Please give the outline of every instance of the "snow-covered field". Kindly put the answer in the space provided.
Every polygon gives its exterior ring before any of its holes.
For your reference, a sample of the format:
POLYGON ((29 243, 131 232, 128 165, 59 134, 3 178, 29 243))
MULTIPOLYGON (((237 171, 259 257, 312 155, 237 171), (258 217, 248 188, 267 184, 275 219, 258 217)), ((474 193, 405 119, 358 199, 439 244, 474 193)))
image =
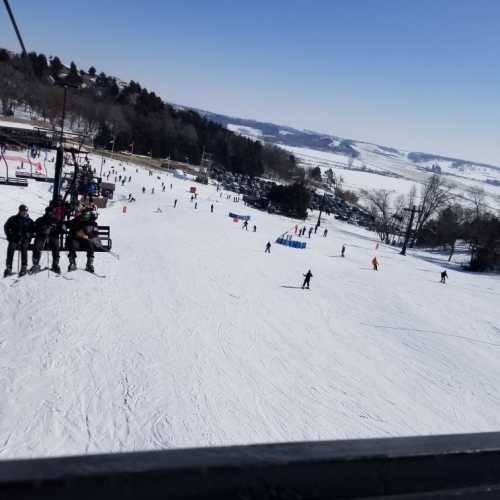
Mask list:
MULTIPOLYGON (((195 185, 200 192, 196 211, 187 191, 193 183, 160 173, 161 180, 129 164, 125 172, 133 181, 117 188, 114 204, 100 212, 99 223, 111 225, 114 249, 121 259, 97 253, 95 267, 105 280, 80 270, 60 277, 48 273, 0 280, 0 458, 25 457, 246 443, 485 431, 500 429, 500 365, 499 276, 466 273, 451 265, 448 285, 439 284, 439 273, 447 264, 443 256, 420 252, 403 257, 393 248, 377 244, 376 235, 329 218, 324 222, 329 236, 313 235, 304 251, 273 244, 277 236, 294 227, 295 221, 262 213, 219 196, 214 186, 195 185), (245 231, 227 215, 229 211, 251 215, 258 232, 245 231), (311 290, 300 290, 302 275, 312 269, 311 290), (382 262, 379 272, 372 271, 370 261, 375 254, 382 262), (130 192, 138 199, 134 204, 124 202, 130 192), (273 243, 271 254, 263 253, 267 240, 273 243), (347 246, 346 258, 339 258, 341 245, 347 246), (168 185, 162 194, 161 179, 168 185)), ((30 181, 29 188, 0 187, 0 220, 16 212, 18 203, 28 203, 32 217, 40 216, 50 196, 48 184, 30 181)), ((6 241, 0 239, 0 254, 5 255, 6 241)), ((83 268, 85 259, 80 253, 77 265, 83 268)), ((306 225, 313 225, 317 216, 312 214, 306 225)), ((68 260, 64 253, 60 262, 65 269, 68 260)), ((100 158, 91 157, 99 170, 100 158)))
MULTIPOLYGON (((487 179, 500 182, 500 169, 495 170, 474 164, 470 164, 459 168, 452 168, 452 161, 431 161, 415 163, 408 158, 406 153, 396 150, 394 152, 381 150, 379 146, 368 143, 356 142, 354 145, 360 156, 354 159, 342 154, 301 147, 283 145, 279 146, 293 153, 302 165, 307 168, 319 166, 323 172, 331 168, 338 175, 342 176, 345 181, 344 186, 351 190, 358 191, 362 189, 386 189, 391 190, 398 194, 407 194, 413 185, 420 186, 432 173, 422 169, 431 167, 435 163, 439 164, 447 181, 455 186, 454 193, 460 197, 460 201, 466 203, 470 197, 467 193, 467 189, 472 186, 482 188, 486 195, 485 201, 489 208, 500 212, 500 185, 495 185, 486 182, 487 179), (360 171, 364 166, 368 171, 360 171)), ((249 131, 245 134, 235 127, 227 126, 232 130, 254 139, 259 139, 261 135, 252 135, 249 131)))

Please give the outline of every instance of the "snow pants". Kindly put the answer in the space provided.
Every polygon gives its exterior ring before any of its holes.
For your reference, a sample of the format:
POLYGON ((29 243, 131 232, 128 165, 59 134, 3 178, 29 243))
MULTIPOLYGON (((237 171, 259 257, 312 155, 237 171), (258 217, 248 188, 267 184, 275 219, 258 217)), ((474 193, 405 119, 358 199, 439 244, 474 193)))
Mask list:
POLYGON ((16 250, 19 250, 21 254, 21 266, 25 268, 27 267, 28 257, 28 250, 29 240, 22 240, 17 242, 13 241, 9 241, 7 249, 6 268, 11 270, 13 261, 14 254, 16 250))
POLYGON ((68 241, 68 250, 69 248, 68 257, 70 262, 76 262, 76 251, 81 250, 86 250, 87 254, 87 263, 92 263, 94 259, 95 244, 91 239, 87 240, 83 239, 73 238, 68 241))
POLYGON ((58 236, 42 236, 38 237, 38 235, 35 240, 33 252, 33 264, 38 266, 40 259, 41 253, 47 243, 52 253, 53 265, 59 264, 60 252, 60 244, 58 236))

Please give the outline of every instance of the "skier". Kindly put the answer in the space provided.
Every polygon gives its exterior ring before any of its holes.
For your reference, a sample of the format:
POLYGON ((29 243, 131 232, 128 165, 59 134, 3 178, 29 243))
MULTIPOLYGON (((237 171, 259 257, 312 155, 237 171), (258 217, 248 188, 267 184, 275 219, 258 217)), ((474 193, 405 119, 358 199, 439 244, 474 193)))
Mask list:
POLYGON ((243 224, 242 229, 244 229, 248 231, 248 222, 246 219, 243 224))
POLYGON ((345 252, 346 248, 345 245, 343 245, 341 251, 341 257, 345 257, 345 252))
POLYGON ((298 226, 296 223, 294 230, 294 231, 296 235, 298 230, 298 226))
POLYGON ((131 182, 131 176, 129 176, 128 181, 129 182, 131 182))
POLYGON ((374 257, 373 258, 371 262, 373 267, 373 270, 378 271, 379 262, 378 261, 376 256, 374 257))
POLYGON ((82 249, 87 251, 87 256, 86 271, 93 273, 94 269, 93 264, 95 248, 101 245, 98 236, 98 232, 96 220, 97 214, 86 208, 81 215, 70 221, 69 226, 68 244, 69 254, 68 252, 69 264, 68 271, 73 271, 77 269, 76 264, 76 250, 82 249))
POLYGON ((310 239, 311 237, 311 236, 313 229, 314 228, 310 227, 308 235, 310 239))
POLYGON ((253 225, 253 232, 256 232, 257 230, 257 226, 255 225, 253 225))
POLYGON ((35 239, 33 252, 32 256, 33 264, 29 272, 33 274, 40 271, 40 265, 39 265, 41 254, 47 243, 52 253, 52 271, 60 275, 61 271, 59 264, 60 252, 60 236, 64 231, 64 227, 60 219, 55 216, 50 206, 45 209, 45 214, 37 219, 34 224, 35 232, 35 239))
POLYGON ((15 250, 20 250, 21 256, 21 268, 18 276, 24 276, 27 271, 27 258, 28 246, 34 231, 34 223, 28 214, 28 207, 22 203, 18 208, 18 214, 10 217, 6 222, 4 226, 4 231, 8 241, 6 264, 6 268, 4 272, 4 277, 12 275, 12 263, 15 250))
POLYGON ((162 192, 165 192, 166 187, 167 186, 163 185, 162 190, 162 192))
POLYGON ((308 290, 310 287, 310 280, 313 276, 310 269, 308 272, 302 276, 304 276, 305 277, 302 287, 303 290, 306 286, 308 290))
POLYGON ((446 283, 446 280, 448 277, 446 269, 445 271, 441 272, 441 280, 440 282, 444 284, 446 283))
POLYGON ((151 194, 154 194, 154 187, 152 187, 151 192, 151 194))
POLYGON ((194 207, 196 210, 197 208, 198 203, 196 201, 194 207))
POLYGON ((142 193, 145 194, 146 190, 146 189, 144 186, 142 189, 142 193))
POLYGON ((210 209, 211 209, 211 213, 215 212, 214 211, 214 206, 212 203, 210 209))
POLYGON ((328 233, 328 229, 325 229, 323 233, 323 236, 326 237, 328 233))
POLYGON ((174 188, 173 187, 172 182, 170 185, 170 189, 174 188))
POLYGON ((175 209, 178 201, 176 198, 174 201, 174 207, 175 209))

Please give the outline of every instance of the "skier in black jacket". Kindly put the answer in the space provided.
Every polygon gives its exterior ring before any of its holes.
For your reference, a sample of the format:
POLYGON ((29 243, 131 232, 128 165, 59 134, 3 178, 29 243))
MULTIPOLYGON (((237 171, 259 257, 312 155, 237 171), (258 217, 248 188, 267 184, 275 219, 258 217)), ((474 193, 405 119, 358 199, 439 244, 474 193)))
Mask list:
POLYGON ((309 290, 310 284, 310 280, 313 276, 310 269, 308 272, 302 276, 304 276, 305 277, 302 287, 303 290, 306 286, 309 290))
POLYGON ((43 216, 37 219, 34 224, 35 232, 35 240, 33 252, 33 265, 29 273, 35 273, 40 271, 40 260, 41 252, 47 244, 52 253, 52 270, 60 275, 61 271, 59 266, 60 250, 60 236, 64 231, 64 227, 59 218, 54 213, 50 207, 47 207, 43 216))
POLYGON ((72 220, 69 224, 68 247, 69 251, 68 255, 69 261, 68 271, 73 271, 77 269, 76 264, 76 250, 87 250, 87 256, 86 271, 93 273, 94 271, 93 261, 95 248, 101 245, 98 235, 98 226, 96 222, 97 214, 91 210, 85 209, 79 216, 72 220))
POLYGON ((23 204, 18 207, 18 213, 8 219, 4 226, 4 231, 8 241, 6 268, 4 272, 4 278, 12 274, 12 267, 13 257, 16 250, 20 250, 21 256, 21 267, 19 276, 24 276, 27 271, 27 263, 28 259, 27 254, 30 241, 34 231, 34 225, 33 221, 28 214, 28 207, 23 204))

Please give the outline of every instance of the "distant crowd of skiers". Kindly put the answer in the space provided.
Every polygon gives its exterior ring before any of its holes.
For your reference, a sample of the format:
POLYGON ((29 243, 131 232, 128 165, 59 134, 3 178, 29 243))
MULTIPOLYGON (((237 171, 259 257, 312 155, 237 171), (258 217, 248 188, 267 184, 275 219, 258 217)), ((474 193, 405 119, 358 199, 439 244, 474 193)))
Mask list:
POLYGON ((61 245, 61 235, 66 233, 69 264, 68 271, 76 271, 76 251, 85 250, 87 254, 86 271, 93 273, 94 269, 93 263, 95 249, 103 246, 98 236, 97 215, 96 207, 83 206, 71 220, 64 220, 65 205, 61 197, 59 198, 51 202, 45 210, 43 215, 34 221, 30 218, 28 208, 24 203, 18 207, 18 213, 10 217, 4 225, 4 231, 8 241, 6 265, 4 277, 12 275, 13 258, 16 250, 20 252, 20 265, 19 276, 24 276, 27 272, 35 273, 41 270, 40 263, 41 251, 50 250, 52 254, 52 263, 51 270, 56 273, 62 273, 59 265, 61 245), (30 243, 33 238, 32 266, 28 272, 28 252, 30 243))

